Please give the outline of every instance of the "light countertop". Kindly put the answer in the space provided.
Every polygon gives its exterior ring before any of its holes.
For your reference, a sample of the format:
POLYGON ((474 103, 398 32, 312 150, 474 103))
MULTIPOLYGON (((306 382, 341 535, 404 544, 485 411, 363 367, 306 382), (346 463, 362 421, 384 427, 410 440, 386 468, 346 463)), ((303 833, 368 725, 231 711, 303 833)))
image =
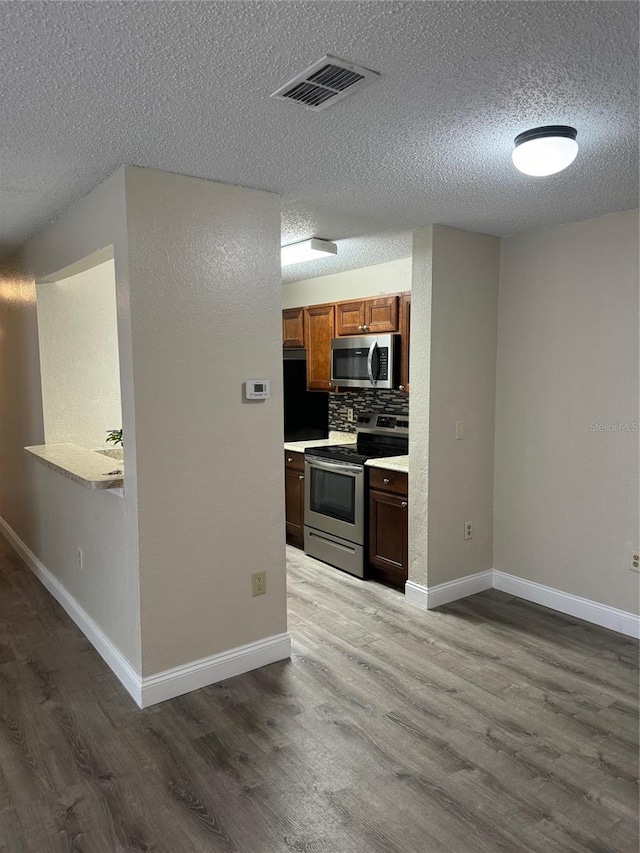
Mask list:
POLYGON ((335 431, 331 431, 328 439, 321 440, 319 439, 305 441, 289 442, 285 442, 284 447, 285 450, 304 453, 304 451, 310 448, 344 444, 355 444, 357 439, 356 433, 350 433, 335 431))
POLYGON ((24 447, 25 451, 36 459, 40 463, 70 479, 84 487, 94 490, 101 490, 119 488, 123 486, 124 478, 122 461, 82 447, 71 443, 61 443, 47 445, 24 447), (119 470, 120 474, 110 473, 119 470))
POLYGON ((403 456, 385 457, 374 459, 370 459, 365 462, 366 466, 384 469, 399 472, 408 473, 409 465, 409 455, 403 456))

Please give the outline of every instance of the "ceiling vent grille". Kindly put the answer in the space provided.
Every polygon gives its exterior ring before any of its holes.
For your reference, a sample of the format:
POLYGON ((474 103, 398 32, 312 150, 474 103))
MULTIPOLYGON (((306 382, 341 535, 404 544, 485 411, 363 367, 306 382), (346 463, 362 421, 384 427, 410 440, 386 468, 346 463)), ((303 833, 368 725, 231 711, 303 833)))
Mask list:
POLYGON ((330 55, 326 55, 274 92, 271 97, 289 101, 315 111, 322 110, 369 84, 380 77, 378 73, 330 55))

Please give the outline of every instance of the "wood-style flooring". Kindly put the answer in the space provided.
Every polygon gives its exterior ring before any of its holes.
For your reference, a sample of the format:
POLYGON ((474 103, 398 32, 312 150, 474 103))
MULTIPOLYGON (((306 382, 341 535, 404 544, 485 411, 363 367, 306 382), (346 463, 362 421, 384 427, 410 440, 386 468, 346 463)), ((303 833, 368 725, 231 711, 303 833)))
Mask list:
POLYGON ((2 539, 0 543, 0 850, 4 853, 110 853, 118 851, 277 853, 492 853, 498 851, 638 853, 638 644, 634 641, 491 590, 429 613, 410 607, 399 593, 351 578, 290 549, 289 608, 293 658, 140 712, 76 627, 2 539))

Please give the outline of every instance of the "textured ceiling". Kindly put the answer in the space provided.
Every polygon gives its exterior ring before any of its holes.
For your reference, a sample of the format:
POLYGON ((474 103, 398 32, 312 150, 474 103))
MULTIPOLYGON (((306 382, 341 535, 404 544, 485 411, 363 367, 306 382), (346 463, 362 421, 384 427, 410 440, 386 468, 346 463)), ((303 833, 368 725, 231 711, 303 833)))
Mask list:
POLYGON ((412 231, 396 233, 375 233, 370 235, 337 240, 338 255, 287 266, 282 269, 282 282, 287 283, 327 275, 407 257, 412 254, 412 231))
MULTIPOLYGON (((402 256, 410 229, 434 222, 504 235, 636 206, 638 202, 638 4, 634 2, 344 2, 0 3, 0 248, 9 249, 40 229, 125 162, 276 191, 283 196, 283 243, 314 236, 344 241, 340 269, 402 256), (382 79, 326 111, 315 113, 269 97, 270 93, 327 51, 379 71, 382 79), (567 123, 577 127, 581 153, 566 173, 535 180, 516 173, 509 158, 516 133, 544 123, 567 123)), ((318 261, 287 273, 289 279, 337 271, 318 261)))

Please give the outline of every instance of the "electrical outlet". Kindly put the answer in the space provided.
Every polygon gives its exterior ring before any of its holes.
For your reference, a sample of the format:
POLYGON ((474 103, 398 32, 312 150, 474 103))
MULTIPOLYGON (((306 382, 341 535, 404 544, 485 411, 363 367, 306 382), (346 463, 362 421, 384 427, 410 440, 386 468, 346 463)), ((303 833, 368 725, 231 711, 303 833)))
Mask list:
POLYGON ((464 539, 467 540, 471 539, 473 534, 473 525, 471 521, 467 521, 464 525, 464 539))
POLYGON ((640 573, 640 549, 632 549, 630 559, 629 569, 636 572, 640 573))
POLYGON ((252 596, 258 596, 266 593, 266 571, 259 572, 256 572, 251 574, 252 586, 252 596))
POLYGON ((348 407, 347 410, 347 419, 350 423, 354 421, 354 411, 352 407, 348 407))
POLYGON ((79 569, 82 570, 84 569, 83 554, 82 548, 78 548, 77 551, 77 560, 79 569))
POLYGON ((461 419, 460 421, 456 421, 455 426, 455 439, 460 440, 464 439, 464 423, 461 419))

